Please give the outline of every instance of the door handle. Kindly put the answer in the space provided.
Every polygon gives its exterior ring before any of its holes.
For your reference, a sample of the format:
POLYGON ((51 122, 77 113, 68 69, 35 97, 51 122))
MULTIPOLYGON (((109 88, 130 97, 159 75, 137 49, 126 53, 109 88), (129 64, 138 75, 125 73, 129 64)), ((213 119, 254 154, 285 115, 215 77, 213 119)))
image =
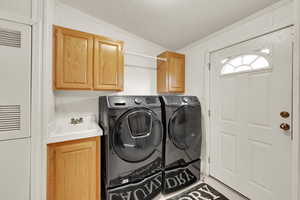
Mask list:
POLYGON ((289 112, 283 111, 280 113, 280 116, 283 118, 288 118, 290 116, 289 112))
POLYGON ((285 131, 291 130, 290 129, 290 125, 286 123, 282 123, 280 126, 281 129, 285 131))

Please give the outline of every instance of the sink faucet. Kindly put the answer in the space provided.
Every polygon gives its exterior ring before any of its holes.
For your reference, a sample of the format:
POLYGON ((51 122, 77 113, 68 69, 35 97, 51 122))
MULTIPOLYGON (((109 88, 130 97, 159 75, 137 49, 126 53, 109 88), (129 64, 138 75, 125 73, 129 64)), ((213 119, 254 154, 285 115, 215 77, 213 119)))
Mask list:
POLYGON ((74 125, 83 123, 83 118, 81 117, 79 118, 71 118, 71 122, 70 123, 74 125))

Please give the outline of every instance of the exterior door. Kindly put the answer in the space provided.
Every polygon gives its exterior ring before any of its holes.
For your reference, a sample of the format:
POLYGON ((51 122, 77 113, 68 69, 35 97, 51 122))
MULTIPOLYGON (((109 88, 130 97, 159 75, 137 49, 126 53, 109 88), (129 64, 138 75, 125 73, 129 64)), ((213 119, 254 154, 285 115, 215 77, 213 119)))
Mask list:
POLYGON ((292 29, 289 28, 249 41, 216 52, 211 55, 212 66, 211 71, 211 136, 210 175, 251 199, 256 200, 274 200, 291 199, 291 171, 292 107, 292 29))
POLYGON ((94 89, 97 90, 117 90, 115 91, 123 90, 123 78, 124 74, 123 53, 123 42, 119 41, 113 41, 106 38, 101 37, 97 36, 94 40, 94 89))

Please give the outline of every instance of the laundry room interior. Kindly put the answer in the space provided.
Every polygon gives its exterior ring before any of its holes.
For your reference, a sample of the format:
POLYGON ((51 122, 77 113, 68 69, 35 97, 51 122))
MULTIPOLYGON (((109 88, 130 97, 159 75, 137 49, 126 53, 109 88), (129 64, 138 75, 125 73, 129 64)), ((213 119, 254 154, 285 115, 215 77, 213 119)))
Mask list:
POLYGON ((0 87, 2 94, 0 98, 0 199, 13 200, 300 200, 300 106, 300 0, 231 0, 223 1, 195 0, 108 0, 0 0, 0 87))

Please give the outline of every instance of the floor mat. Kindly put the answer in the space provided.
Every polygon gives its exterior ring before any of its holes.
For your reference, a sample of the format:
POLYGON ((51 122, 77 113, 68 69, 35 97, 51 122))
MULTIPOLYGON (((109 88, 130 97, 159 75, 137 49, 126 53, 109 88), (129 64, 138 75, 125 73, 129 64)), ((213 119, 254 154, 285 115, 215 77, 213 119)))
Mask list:
POLYGON ((173 197, 166 199, 169 200, 230 200, 227 198, 219 192, 210 186, 204 183, 202 183, 184 192, 173 197))

